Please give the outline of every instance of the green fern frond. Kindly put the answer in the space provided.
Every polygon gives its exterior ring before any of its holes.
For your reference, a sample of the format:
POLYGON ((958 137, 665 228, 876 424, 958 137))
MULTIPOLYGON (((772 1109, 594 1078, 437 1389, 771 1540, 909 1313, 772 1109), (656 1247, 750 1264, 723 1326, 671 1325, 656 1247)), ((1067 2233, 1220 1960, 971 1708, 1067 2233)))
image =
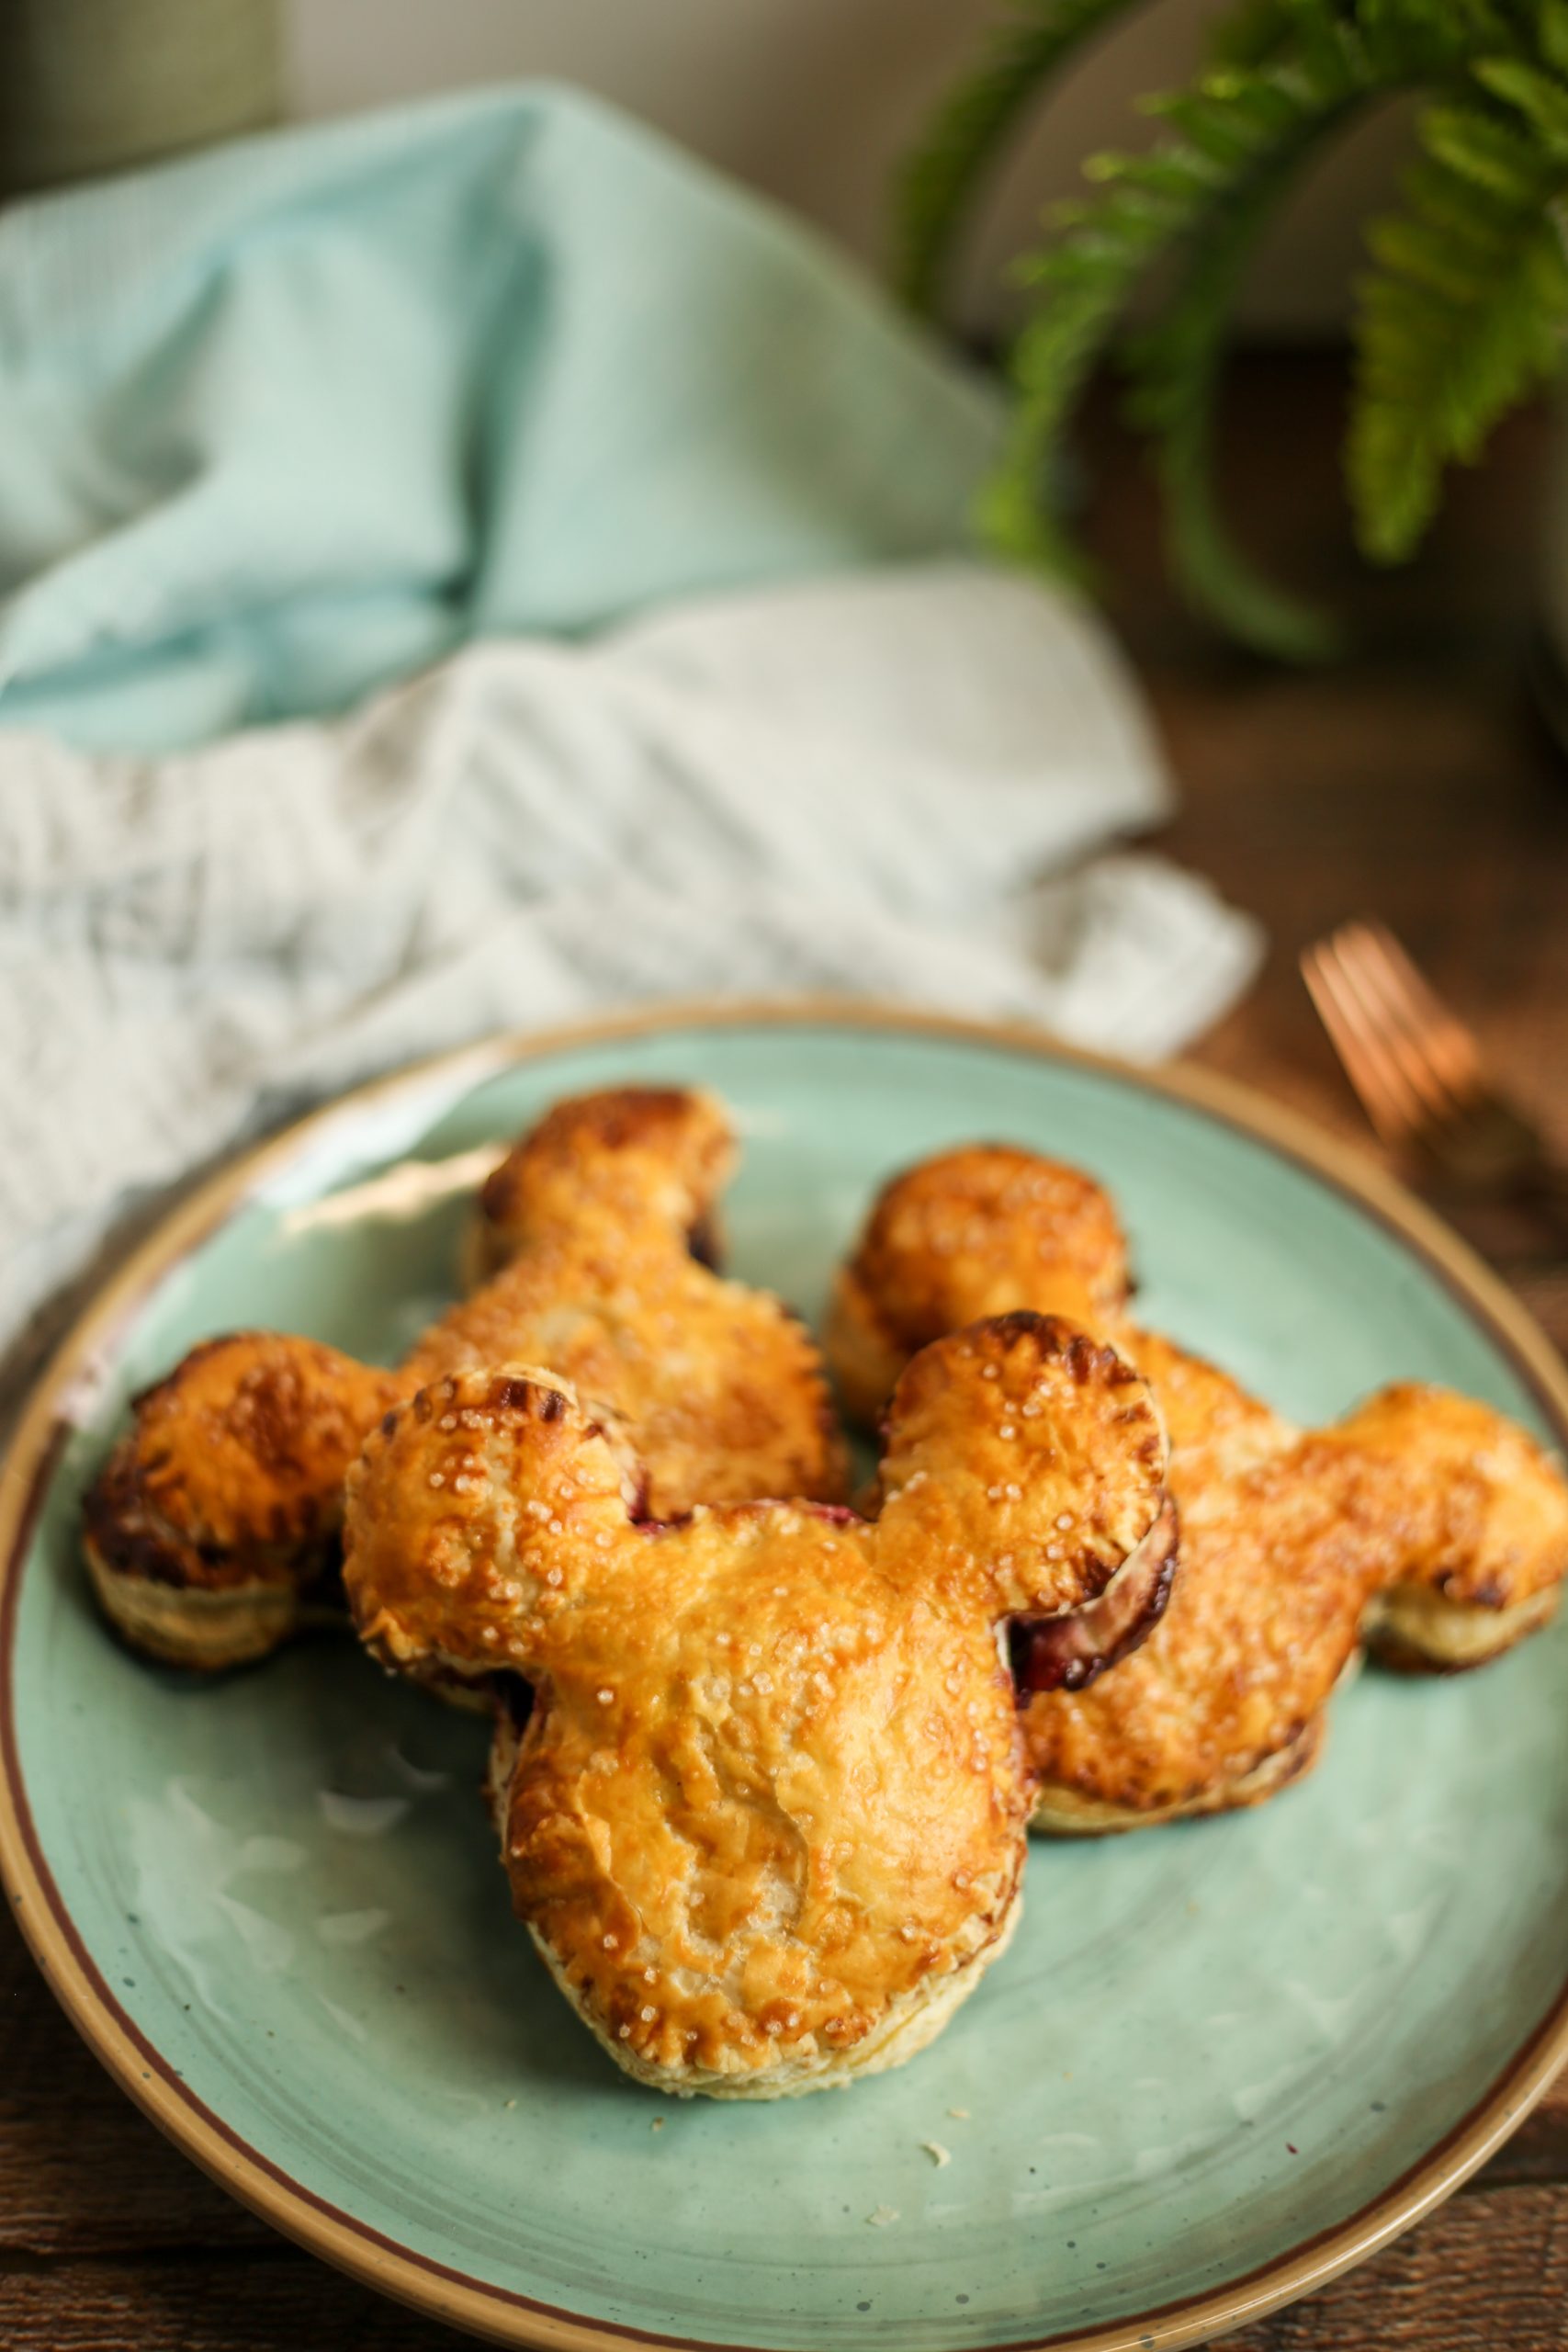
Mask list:
POLYGON ((1536 31, 1542 61, 1559 74, 1568 75, 1568 0, 1541 0, 1537 14, 1536 31))
MULTIPOLYGON (((1412 552, 1432 517, 1448 466, 1474 460, 1501 416, 1560 372, 1568 345, 1568 269, 1559 209, 1568 198, 1568 154, 1531 138, 1479 97, 1429 111, 1419 127, 1425 153, 1405 182, 1402 211, 1376 224, 1368 238, 1374 266, 1358 291, 1356 385, 1347 453, 1348 480, 1360 546, 1375 560, 1398 561, 1412 552)), ((1538 94, 1532 90, 1524 110, 1534 123, 1538 94)))
MULTIPOLYGON (((1166 109, 1167 138, 1150 156, 1122 158, 1115 179, 1026 266, 1034 300, 1012 357, 1016 394, 1011 433, 1001 469, 982 504, 982 524, 996 545, 1015 559, 1071 570, 1072 552, 1044 495, 1057 438, 1119 317, 1153 265, 1219 223, 1214 275, 1226 276, 1224 218, 1261 182, 1280 172, 1355 104, 1388 86, 1354 32, 1327 0, 1314 7, 1310 64, 1293 56, 1248 72, 1229 69, 1184 94, 1166 109)), ((1180 395, 1203 406, 1213 384, 1206 360, 1179 372, 1180 395)), ((1180 424, 1187 454, 1175 469, 1192 486, 1190 459, 1208 432, 1197 414, 1180 424)), ((1212 313, 1212 292, 1205 277, 1192 298, 1196 312, 1212 313)), ((1166 413, 1167 433, 1178 432, 1174 404, 1166 413)), ((1249 214, 1235 232, 1242 243, 1252 221, 1249 214)), ((1194 586, 1211 567, 1198 560, 1194 586)), ((1194 513, 1192 545, 1202 536, 1194 513)))
POLYGON ((1495 197, 1508 205, 1526 209, 1535 200, 1540 184, 1539 146, 1527 133, 1504 117, 1458 103, 1434 106, 1423 120, 1421 138, 1425 151, 1471 188, 1495 197))
POLYGON ((972 73, 954 88, 899 173, 895 187, 895 283, 907 302, 923 313, 935 311, 958 236, 983 180, 998 165, 1010 134, 1037 94, 1078 50, 1136 0, 1029 0, 993 34, 988 51, 972 73))
POLYGON ((1523 116, 1548 153, 1560 156, 1568 155, 1568 90, 1561 79, 1517 57, 1483 60, 1473 67, 1473 77, 1491 95, 1523 116))
MULTIPOLYGON (((1227 538, 1212 493, 1215 402, 1227 324, 1257 239, 1290 180, 1329 135, 1364 106, 1402 89, 1424 93, 1420 159, 1397 209, 1371 233, 1371 269, 1359 291, 1357 385, 1347 460, 1360 539, 1385 560, 1409 552, 1431 514, 1447 465, 1474 458, 1501 413, 1563 367, 1568 331, 1568 0, 1234 0, 1213 44, 1214 66, 1190 87, 1145 104, 1161 126, 1152 153, 1092 158, 1086 198, 1053 211, 1044 240, 1015 266, 1029 309, 1012 359, 1016 395, 1008 451, 985 499, 981 523, 1004 553, 1064 571, 1078 561, 1047 499, 1058 439, 1083 386, 1149 273, 1173 262, 1176 275, 1154 327, 1128 346, 1132 419, 1156 444, 1172 567, 1189 595, 1251 645, 1299 656, 1325 649, 1327 625, 1260 578, 1227 538)), ((901 281, 911 300, 929 308, 977 188, 1042 84, 1131 0, 1020 0, 985 61, 946 106, 901 180, 901 281)))
POLYGON ((1154 441, 1161 488, 1168 569, 1189 601, 1255 651, 1297 662, 1325 659, 1337 650, 1340 637, 1330 617, 1276 587, 1254 567, 1230 538, 1219 514, 1214 492, 1215 417, 1224 352, 1237 294, 1258 241, 1290 181, 1337 123, 1337 113, 1305 123, 1193 237, 1182 277, 1154 326, 1130 340, 1123 357, 1130 382, 1128 420, 1154 441))

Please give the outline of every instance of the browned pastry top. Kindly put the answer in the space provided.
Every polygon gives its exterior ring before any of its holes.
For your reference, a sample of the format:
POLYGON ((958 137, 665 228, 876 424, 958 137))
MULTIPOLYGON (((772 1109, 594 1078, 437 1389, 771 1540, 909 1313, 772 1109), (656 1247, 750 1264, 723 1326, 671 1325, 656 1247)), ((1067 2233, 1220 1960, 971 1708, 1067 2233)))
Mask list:
POLYGON ((1048 1293, 1049 1309, 1093 1330, 1117 1313, 1128 1292, 1126 1247, 1114 1209, 1104 1191, 1081 1172, 1019 1148, 994 1145, 964 1148, 920 1164, 886 1188, 874 1204, 852 1259, 841 1274, 829 1351, 851 1411, 868 1422, 875 1419, 904 1361, 921 1346, 968 1321, 1037 1304, 1048 1293))
POLYGON ((716 1099, 699 1090, 619 1088, 567 1099, 547 1112, 490 1175, 479 1203, 480 1266, 486 1273, 517 1255, 538 1236, 574 1224, 586 1200, 686 1238, 703 1230, 733 1170, 737 1152, 728 1119, 716 1099))
POLYGON ((1379 1520, 1387 1499, 1375 1481, 1367 1493, 1351 1457, 1330 1438, 1306 1440, 1261 1457, 1240 1452, 1231 1476, 1209 1468, 1194 1487, 1173 1452, 1170 1479, 1182 1526, 1180 1567, 1168 1609, 1138 1650, 1085 1691, 1045 1693, 1027 1701, 1026 1723, 1032 1755, 1044 1780, 1096 1804, 1141 1812, 1186 1805, 1236 1781, 1298 1739, 1322 1709, 1358 1647, 1361 1615, 1386 1536, 1379 1520))
POLYGON ((772 2097, 887 2062, 921 2040, 1010 1923, 1030 1797, 996 1628, 1010 1611, 1072 1609, 1105 1587, 1161 1510, 1164 1443, 1145 1387, 1114 1353, 1052 1319, 1021 1315, 956 1335, 916 1359, 894 1402, 880 1520, 787 1501, 700 1509, 673 1528, 636 1524, 637 1478, 604 1419, 552 1377, 520 1367, 444 1377, 385 1420, 350 1477, 344 1574, 361 1634, 389 1664, 525 1674, 537 1694, 504 1800, 505 1857, 516 1905, 570 1996, 624 2065, 671 2086, 772 2097))
POLYGON ((213 1590, 254 1581, 289 1581, 321 1566, 336 1537, 343 1482, 367 1430, 400 1392, 396 1379, 308 1339, 244 1331, 193 1348, 171 1374, 136 1399, 133 1435, 118 1446, 85 1501, 85 1536, 108 1569, 213 1590))
POLYGON ((1568 1568, 1568 1519, 1562 1485, 1532 1440, 1486 1408, 1441 1390, 1404 1383, 1381 1393, 1330 1430, 1299 1436, 1277 1422, 1272 1450, 1258 1449, 1259 1423, 1247 1417, 1231 1442, 1171 1453, 1170 1482, 1182 1521, 1181 1570, 1170 1608, 1139 1651, 1087 1692, 1037 1697, 1027 1705, 1031 1751, 1044 1778, 1095 1802, 1145 1811, 1185 1804, 1254 1770, 1304 1734, 1358 1651, 1363 1611, 1373 1596, 1404 1580, 1429 1585, 1455 1605, 1517 1606, 1568 1568))
POLYGON ((513 1151, 485 1190, 486 1253, 501 1270, 425 1334, 401 1369, 405 1391, 462 1369, 519 1359, 548 1366, 585 1395, 609 1404, 632 1432, 649 1474, 648 1507, 655 1517, 679 1516, 699 1502, 781 1495, 837 1501, 846 1490, 847 1464, 816 1345, 802 1323, 771 1294, 722 1279, 691 1254, 689 1234, 705 1219, 733 1153, 724 1115, 706 1095, 626 1090, 560 1104, 513 1151))
POLYGON ((1111 1200, 1087 1178, 1013 1149, 971 1147, 924 1163, 887 1186, 837 1288, 829 1354, 852 1398, 897 1374, 912 1297, 921 1319, 1096 1297, 1095 1323, 1148 1378, 1169 1432, 1169 1487, 1181 1518, 1180 1563, 1164 1616, 1148 1620, 1142 1645, 1089 1688, 1059 1688, 1091 1621, 1021 1651, 1027 1739, 1048 1791, 1066 1792, 1091 1826, 1094 1815, 1150 1815, 1269 1792, 1279 1779, 1255 1779, 1275 1758, 1310 1759, 1317 1716, 1369 1631, 1404 1664, 1462 1664, 1491 1654, 1540 1622, 1568 1568, 1568 1486, 1537 1442, 1492 1408, 1434 1387, 1400 1383, 1368 1400, 1330 1429, 1303 1435, 1217 1368, 1125 1317, 1116 1286, 1125 1258, 1111 1200), (1063 1227, 1065 1255, 1038 1243, 1036 1203, 1061 1195, 1077 1204, 1063 1227))
POLYGON ((1375 1393, 1325 1433, 1359 1468, 1366 1493, 1377 1495, 1379 1555, 1372 1559, 1372 1576, 1380 1589, 1404 1580, 1420 1583, 1456 1607, 1510 1610, 1557 1585, 1568 1570, 1568 1492, 1560 1471, 1535 1439, 1492 1408, 1446 1389, 1416 1382, 1400 1382, 1375 1393))

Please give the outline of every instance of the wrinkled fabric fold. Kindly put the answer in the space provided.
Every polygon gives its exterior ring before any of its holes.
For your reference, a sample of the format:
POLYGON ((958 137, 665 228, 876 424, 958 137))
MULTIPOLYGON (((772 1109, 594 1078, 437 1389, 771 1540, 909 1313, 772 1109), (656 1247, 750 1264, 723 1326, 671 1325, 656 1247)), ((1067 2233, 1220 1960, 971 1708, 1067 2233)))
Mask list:
POLYGON ((11 740, 0 807, 6 945, 0 963, 0 1272, 8 1326, 82 1255, 126 1190, 160 1184, 266 1119, 372 1071, 486 1030, 559 1023, 628 1000, 829 989, 1041 1023, 1081 1043, 1151 1057, 1175 1049, 1221 1011, 1252 969, 1258 934, 1202 883, 1120 842, 1166 813, 1169 788, 1120 662, 1098 625, 1068 601, 1021 579, 958 561, 856 575, 676 608, 584 646, 524 641, 475 648, 340 722, 258 730, 168 759, 93 756, 36 736, 11 740))
POLYGON ((961 547, 976 483, 995 446, 999 409, 989 388, 942 354, 819 237, 583 94, 531 85, 276 134, 0 212, 0 726, 35 726, 94 747, 170 749, 251 724, 340 710, 477 637, 592 632, 665 600, 961 547))

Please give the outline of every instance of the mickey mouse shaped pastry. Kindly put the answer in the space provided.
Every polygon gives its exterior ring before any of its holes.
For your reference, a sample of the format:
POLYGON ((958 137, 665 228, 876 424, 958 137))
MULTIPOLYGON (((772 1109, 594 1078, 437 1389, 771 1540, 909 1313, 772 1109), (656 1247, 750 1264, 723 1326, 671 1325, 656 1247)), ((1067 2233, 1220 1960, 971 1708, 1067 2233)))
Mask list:
POLYGON ((547 1363, 612 1403, 630 1427, 649 1477, 651 1509, 672 1515, 703 1499, 791 1491, 834 1499, 845 1490, 846 1467, 816 1348, 803 1325, 772 1295, 721 1279, 712 1269, 716 1199, 734 1163, 733 1137, 721 1106, 700 1091, 625 1087, 563 1101, 513 1148, 485 1185, 468 1255, 482 1286, 428 1330, 395 1373, 370 1366, 303 1337, 246 1330, 205 1342, 136 1402, 133 1423, 85 1500, 85 1553, 102 1606, 133 1646, 170 1662, 217 1668, 259 1657, 332 1604, 344 1477, 366 1436, 390 1404, 442 1374, 516 1356, 547 1363))
POLYGON ((999 1634, 1010 1617, 1070 1611, 1104 1591, 1145 1544, 1169 1545, 1163 1430, 1145 1383, 1117 1353, 1055 1318, 1020 1313, 953 1334, 910 1363, 891 1402, 879 1519, 797 1501, 702 1507, 677 1524, 638 1523, 637 1475, 607 1419, 555 1375, 517 1366, 442 1378, 386 1417, 348 1480, 344 1578, 362 1638, 389 1667, 525 1677, 536 1695, 524 1729, 499 1732, 493 1796, 514 1904, 558 1985, 612 2056, 637 2079, 677 2094, 768 2098, 838 2085, 902 2062, 931 2040, 1006 1943, 1018 1916, 1031 1792, 999 1634))
POLYGON ((1303 1773, 1322 1749, 1327 1702, 1366 1646, 1389 1666, 1442 1672, 1483 1664, 1550 1621, 1568 1569, 1568 1490, 1560 1464, 1492 1407, 1422 1383, 1395 1383, 1322 1430, 1298 1430, 1219 1369, 1129 1320, 1127 1248, 1110 1196, 1081 1171, 1013 1147, 968 1146, 927 1160, 886 1185, 837 1285, 827 1346, 851 1411, 874 1418, 911 1351, 973 1317, 1023 1306, 1074 1314, 1123 1351, 1151 1383, 1169 1433, 1169 1485, 1182 1521, 1177 1578, 1152 1555, 1093 1608, 1015 1638, 1024 1736, 1038 1779, 1035 1826, 1058 1833, 1128 1829, 1258 1803, 1303 1773))

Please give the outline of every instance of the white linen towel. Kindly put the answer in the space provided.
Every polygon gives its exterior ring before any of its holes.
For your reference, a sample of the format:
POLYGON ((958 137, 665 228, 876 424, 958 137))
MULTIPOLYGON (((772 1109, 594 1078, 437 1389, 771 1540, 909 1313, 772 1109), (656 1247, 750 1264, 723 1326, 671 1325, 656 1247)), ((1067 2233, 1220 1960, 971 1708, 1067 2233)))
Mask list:
POLYGON ((1170 787, 1120 662, 1097 622, 1063 595, 979 565, 948 561, 679 605, 583 645, 518 639, 475 646, 344 720, 259 729, 178 757, 91 756, 34 735, 0 736, 0 1341, 8 1340, 93 1251, 130 1203, 303 1102, 413 1056, 489 1030, 554 1023, 626 1000, 831 989, 975 1014, 1031 1018, 1069 1039, 1141 1057, 1172 1052, 1214 1019, 1248 978, 1260 948, 1257 927, 1167 862, 1112 847, 1168 813, 1170 787))

